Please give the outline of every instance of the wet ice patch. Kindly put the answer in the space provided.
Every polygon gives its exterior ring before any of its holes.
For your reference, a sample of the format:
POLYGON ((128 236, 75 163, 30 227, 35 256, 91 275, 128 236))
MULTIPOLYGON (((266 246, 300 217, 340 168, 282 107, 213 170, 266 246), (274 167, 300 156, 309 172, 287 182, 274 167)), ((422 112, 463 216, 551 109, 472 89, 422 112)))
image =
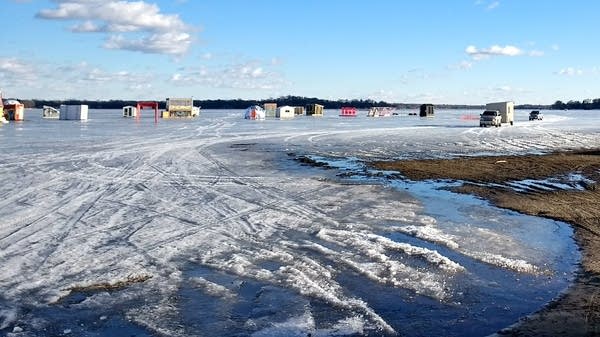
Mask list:
MULTIPOLYGON (((372 217, 381 220, 386 219, 393 223, 405 223, 405 225, 390 225, 386 230, 395 231, 418 238, 422 240, 447 247, 463 255, 484 263, 524 273, 537 273, 543 270, 531 262, 521 257, 523 253, 532 251, 522 248, 525 242, 521 240, 517 242, 509 233, 502 233, 493 228, 480 227, 473 225, 439 222, 445 217, 453 220, 463 218, 469 222, 474 221, 474 214, 467 211, 468 203, 473 202, 472 197, 464 196, 459 197, 452 192, 436 189, 454 184, 451 182, 439 182, 435 184, 419 183, 410 183, 395 181, 393 184, 415 191, 422 195, 428 207, 441 207, 436 212, 443 216, 437 218, 415 214, 422 208, 416 201, 410 213, 411 217, 388 218, 385 214, 394 214, 393 210, 401 208, 400 204, 393 201, 389 202, 371 202, 359 199, 365 206, 359 214, 364 218, 372 217), (452 199, 462 199, 459 209, 451 208, 452 199), (378 213, 385 215, 378 217, 369 215, 378 213)), ((446 265, 442 263, 443 268, 454 270, 463 270, 462 266, 452 261, 446 265)), ((488 226, 500 220, 489 216, 487 219, 475 219, 478 222, 486 222, 488 226)), ((363 167, 355 168, 355 175, 354 179, 359 180, 365 171, 363 167)), ((319 162, 329 163, 325 157, 319 157, 319 162)), ((344 167, 339 158, 334 166, 344 167)), ((432 259, 440 253, 427 255, 432 259)), ((338 242, 345 242, 340 238, 336 238, 338 242)), ((475 201, 478 207, 481 202, 475 201)))
POLYGON ((365 328, 367 324, 363 318, 359 316, 355 316, 353 317, 349 317, 345 319, 341 320, 334 324, 331 328, 326 330, 322 332, 317 332, 317 335, 340 336, 349 335, 362 334, 365 332, 365 328))
POLYGON ((350 248, 354 248, 374 258, 385 261, 389 259, 383 252, 387 250, 399 251, 410 256, 421 257, 432 265, 448 271, 455 272, 465 270, 460 265, 441 255, 438 252, 404 243, 399 243, 378 235, 367 233, 322 229, 316 236, 330 242, 340 244, 350 248))
POLYGON ((250 336, 257 337, 293 336, 302 337, 314 334, 315 328, 315 323, 313 318, 308 312, 303 315, 298 317, 294 317, 284 322, 278 323, 274 323, 273 326, 254 333, 250 336))
POLYGON ((364 334, 464 335, 465 330, 489 334, 538 308, 566 286, 574 258, 572 242, 561 224, 548 230, 548 222, 485 211, 490 207, 459 199, 455 204, 435 191, 412 186, 386 186, 380 176, 362 177, 361 158, 418 158, 454 154, 520 151, 533 148, 598 144, 598 133, 549 130, 539 126, 504 129, 502 135, 461 124, 455 111, 446 111, 427 121, 390 118, 377 121, 360 118, 342 121, 333 113, 321 119, 298 118, 284 123, 270 119, 258 124, 240 122, 240 113, 229 111, 204 112, 202 119, 153 123, 152 118, 132 124, 120 118, 120 111, 91 111, 95 116, 84 126, 72 123, 45 123, 34 118, 19 126, 20 142, 12 142, 16 131, 10 124, 0 130, 4 146, 0 156, 2 178, 0 208, 0 304, 4 310, 1 334, 20 326, 26 333, 59 335, 68 330, 72 335, 131 336, 249 335, 274 328, 325 335, 364 334), (536 275, 514 272, 503 258, 539 265, 545 261, 554 273, 540 281, 536 275), (323 157, 336 156, 328 171, 300 165, 287 154, 303 152, 323 157), (69 292, 73 287, 120 283, 131 274, 153 276, 146 281, 111 290, 69 292), (489 253, 492 257, 473 257, 469 254, 489 253))
POLYGON ((454 235, 448 234, 439 229, 432 226, 424 225, 426 226, 418 226, 411 225, 407 226, 397 226, 389 227, 389 229, 407 234, 423 240, 443 245, 453 249, 459 249, 459 244, 455 241, 456 237, 454 235))
POLYGON ((486 252, 478 252, 466 251, 464 254, 473 258, 489 264, 523 273, 537 273, 540 269, 536 266, 524 260, 520 259, 514 259, 508 258, 499 254, 495 254, 486 252))
POLYGON ((0 330, 1 330, 5 329, 13 324, 17 320, 18 314, 17 310, 14 308, 6 308, 0 310, 0 330))
POLYGON ((194 277, 189 280, 191 284, 202 290, 205 294, 212 296, 226 298, 235 298, 236 294, 224 286, 216 283, 211 282, 201 277, 194 277))
MULTIPOLYGON (((311 259, 304 258, 299 261, 295 261, 293 265, 280 268, 278 273, 282 278, 282 280, 287 286, 297 290, 303 295, 320 299, 340 309, 345 309, 364 314, 375 326, 387 333, 394 333, 395 330, 363 300, 345 295, 345 292, 341 285, 334 279, 332 271, 320 265, 311 259)), ((345 261, 351 265, 352 262, 345 261)))
POLYGON ((581 174, 575 173, 566 175, 552 177, 544 179, 526 179, 514 181, 509 181, 505 183, 483 184, 478 184, 476 185, 488 186, 511 189, 517 192, 524 193, 546 192, 559 191, 582 191, 593 187, 597 182, 587 178, 581 174))
MULTIPOLYGON (((482 251, 474 251, 466 244, 462 247, 458 242, 465 241, 455 235, 446 233, 439 229, 429 226, 399 226, 397 227, 391 227, 390 229, 413 236, 420 239, 438 244, 443 245, 473 259, 499 267, 508 269, 524 273, 537 273, 541 271, 538 267, 522 259, 518 259, 506 257, 498 253, 493 253, 482 251)), ((504 237, 500 238, 496 233, 495 240, 506 240, 510 241, 510 238, 504 237)), ((484 238, 480 236, 476 240, 480 239, 487 243, 484 238)), ((485 229, 480 231, 488 232, 485 229)))
POLYGON ((459 264, 454 262, 435 251, 406 244, 394 242, 381 236, 357 232, 337 230, 327 230, 323 229, 316 235, 325 241, 343 246, 342 250, 329 251, 335 259, 339 260, 349 267, 372 280, 380 283, 413 290, 417 293, 440 299, 444 299, 449 295, 445 286, 445 279, 450 276, 427 270, 432 268, 439 268, 445 272, 452 273, 465 270, 459 264), (411 266, 402 262, 402 257, 392 257, 394 251, 422 259, 428 266, 411 266))
POLYGON ((335 336, 363 335, 368 325, 362 317, 358 316, 350 317, 340 320, 328 328, 317 328, 315 322, 314 318, 308 311, 303 315, 298 317, 294 317, 285 322, 275 323, 271 327, 255 332, 250 336, 257 337, 262 337, 295 336, 301 337, 312 336, 318 337, 335 336))

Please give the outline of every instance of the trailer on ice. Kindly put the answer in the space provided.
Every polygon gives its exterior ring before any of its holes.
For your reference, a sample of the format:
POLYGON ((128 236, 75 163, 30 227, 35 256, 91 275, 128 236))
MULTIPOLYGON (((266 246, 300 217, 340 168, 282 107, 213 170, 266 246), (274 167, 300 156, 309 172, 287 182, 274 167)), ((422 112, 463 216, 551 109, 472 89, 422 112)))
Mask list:
POLYGON ((495 110, 499 112, 501 116, 501 123, 508 123, 513 126, 514 120, 514 102, 510 101, 505 102, 501 102, 491 103, 486 104, 485 110, 495 110))

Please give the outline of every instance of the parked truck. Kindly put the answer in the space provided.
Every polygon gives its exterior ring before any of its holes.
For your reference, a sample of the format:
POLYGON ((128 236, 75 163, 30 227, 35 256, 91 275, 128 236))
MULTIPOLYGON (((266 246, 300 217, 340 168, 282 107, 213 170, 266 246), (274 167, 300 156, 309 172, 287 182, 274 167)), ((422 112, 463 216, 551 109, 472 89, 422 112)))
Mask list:
POLYGON ((501 123, 503 124, 507 123, 513 126, 514 120, 514 102, 510 101, 505 102, 501 102, 491 103, 486 104, 485 110, 495 110, 499 112, 501 116, 501 123))
POLYGON ((502 118, 501 113, 497 110, 485 110, 480 116, 480 127, 484 127, 491 126, 500 127, 502 123, 502 118))

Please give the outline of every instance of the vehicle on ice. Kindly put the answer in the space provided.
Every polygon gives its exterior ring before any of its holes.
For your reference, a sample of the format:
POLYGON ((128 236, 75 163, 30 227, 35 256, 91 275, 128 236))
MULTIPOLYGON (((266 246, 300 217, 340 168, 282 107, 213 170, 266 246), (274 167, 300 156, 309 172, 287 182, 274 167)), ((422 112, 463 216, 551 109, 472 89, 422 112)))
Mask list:
POLYGON ((480 127, 484 127, 491 126, 500 127, 502 123, 502 117, 501 113, 497 110, 485 110, 480 116, 480 127))
POLYGON ((505 102, 487 103, 484 110, 495 110, 499 112, 501 116, 501 124, 508 123, 513 126, 514 120, 514 102, 510 101, 505 102))
POLYGON ((539 113, 541 112, 537 110, 532 110, 529 115, 529 119, 530 121, 535 120, 543 120, 543 114, 539 113))

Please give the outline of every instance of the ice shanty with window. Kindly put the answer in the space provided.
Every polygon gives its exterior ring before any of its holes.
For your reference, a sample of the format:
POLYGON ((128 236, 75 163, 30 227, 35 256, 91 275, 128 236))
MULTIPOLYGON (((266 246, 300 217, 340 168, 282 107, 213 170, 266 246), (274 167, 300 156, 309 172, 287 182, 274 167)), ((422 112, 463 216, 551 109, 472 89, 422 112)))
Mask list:
POLYGON ((88 105, 66 105, 64 104, 60 106, 59 120, 88 120, 88 105))
POLYGON ((434 105, 432 104, 422 104, 420 107, 420 114, 419 112, 420 117, 433 117, 434 115, 434 105))
POLYGON ((324 106, 319 104, 310 104, 306 105, 306 115, 309 116, 322 116, 324 115, 323 110, 324 112, 324 106))
POLYGON ((288 119, 296 117, 295 116, 294 107, 288 106, 280 106, 282 107, 278 107, 276 111, 276 118, 284 119, 288 119))
POLYGON ((136 117, 138 112, 137 109, 137 107, 131 106, 126 106, 122 108, 123 116, 124 117, 136 117))
POLYGON ((162 113, 162 118, 190 118, 197 117, 200 111, 199 107, 193 107, 193 98, 166 98, 166 109, 162 113))

